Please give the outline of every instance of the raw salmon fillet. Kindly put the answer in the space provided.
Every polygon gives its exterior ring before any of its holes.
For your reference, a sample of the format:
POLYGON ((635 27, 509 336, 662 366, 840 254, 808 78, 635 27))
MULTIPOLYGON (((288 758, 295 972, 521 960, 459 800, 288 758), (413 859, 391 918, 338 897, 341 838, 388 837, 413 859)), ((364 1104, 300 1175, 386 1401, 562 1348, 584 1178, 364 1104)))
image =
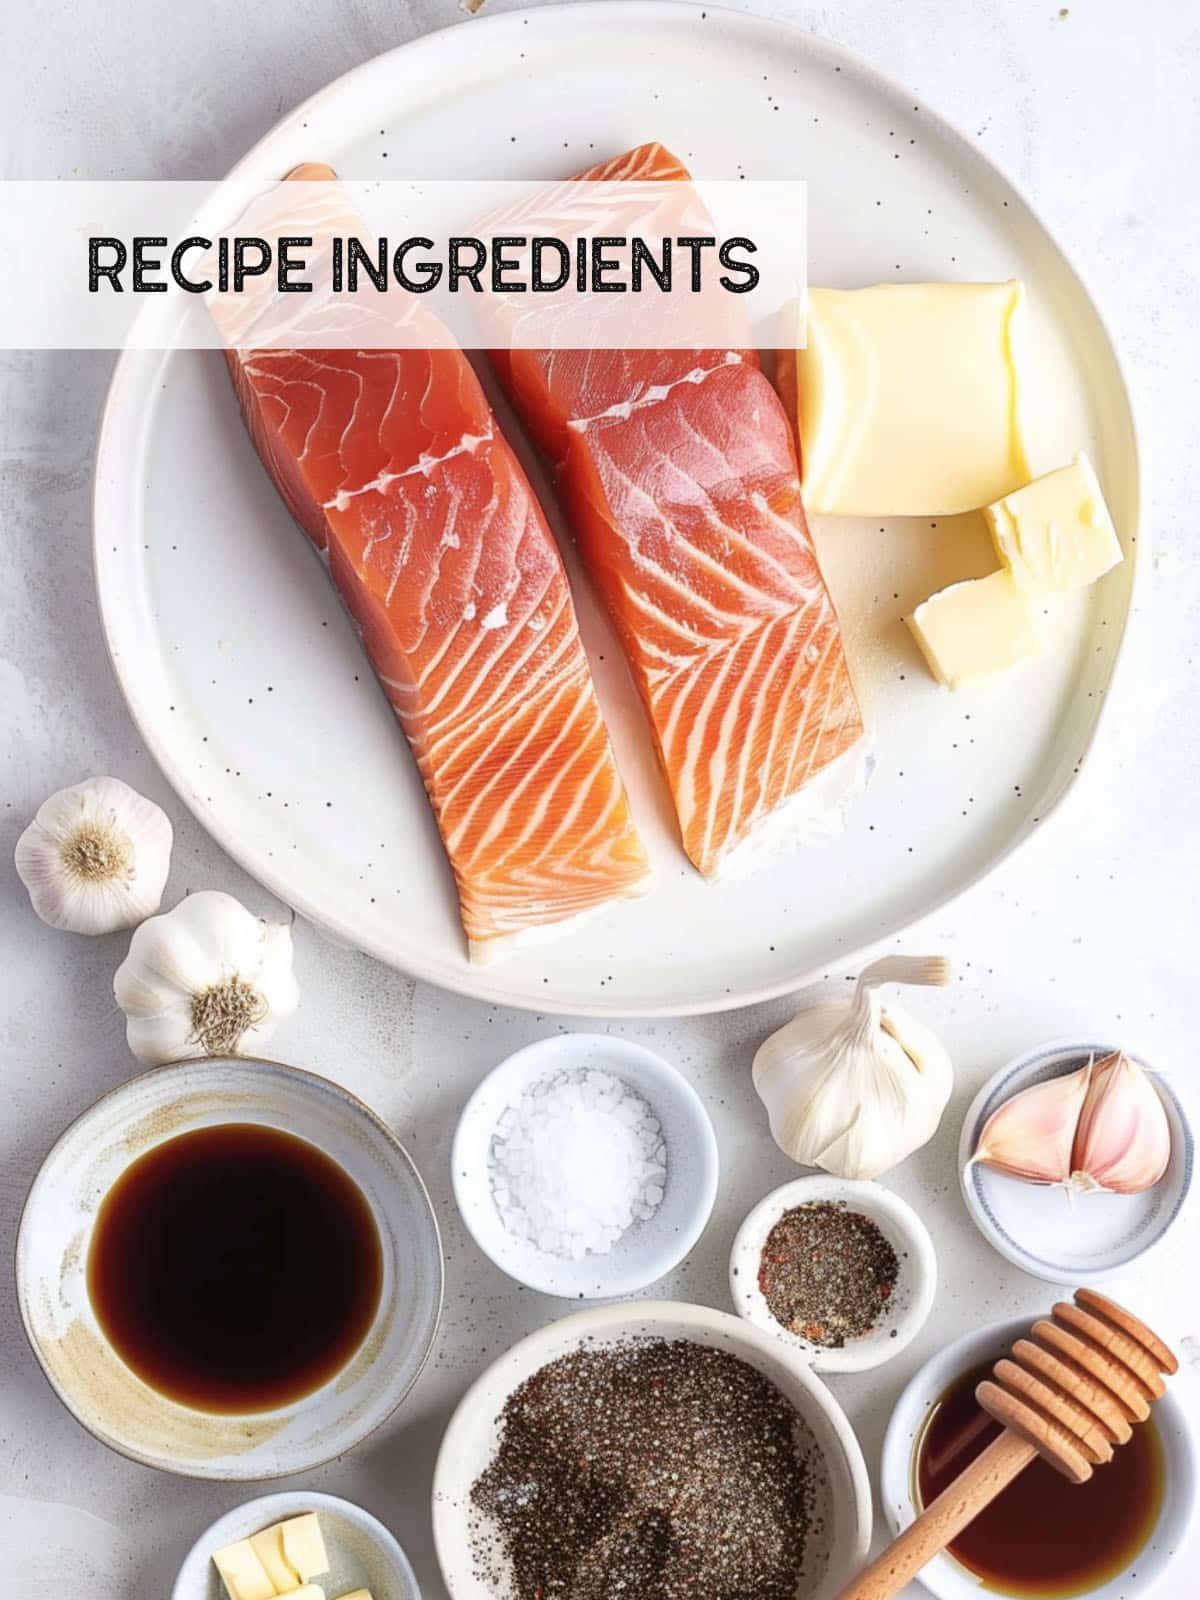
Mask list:
POLYGON ((649 863, 633 824, 590 677, 564 568, 543 513, 467 359, 436 324, 442 347, 425 350, 232 350, 226 358, 255 447, 289 508, 323 557, 415 755, 455 876, 463 922, 473 958, 501 953, 507 936, 552 924, 647 888, 649 863))
MULTIPOLYGON (((794 440, 782 406, 751 349, 701 350, 508 350, 493 352, 494 363, 522 419, 552 463, 585 565, 612 617, 650 720, 687 855, 707 876, 767 818, 860 739, 864 729, 843 652, 839 621, 818 565, 802 505, 794 440)), ((695 215, 687 169, 659 145, 646 145, 582 174, 582 180, 679 180, 695 215)))

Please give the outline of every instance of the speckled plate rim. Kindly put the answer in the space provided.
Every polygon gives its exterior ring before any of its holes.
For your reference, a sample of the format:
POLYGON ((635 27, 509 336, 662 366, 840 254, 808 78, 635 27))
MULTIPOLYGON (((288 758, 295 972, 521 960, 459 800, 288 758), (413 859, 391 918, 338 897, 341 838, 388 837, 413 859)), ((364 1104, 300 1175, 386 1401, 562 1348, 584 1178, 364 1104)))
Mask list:
MULTIPOLYGON (((311 1463, 255 1473, 254 1479, 244 1479, 167 1465, 151 1459, 80 1417, 72 1402, 45 1363, 28 1315, 24 1265, 26 1221, 30 1203, 44 1170, 77 1128, 103 1105, 131 1087, 163 1071, 188 1065, 187 1060, 163 1063, 136 1074, 109 1089, 71 1120, 48 1148, 22 1200, 13 1249, 15 1295, 25 1340, 48 1386, 75 1421, 109 1450, 139 1465, 190 1480, 205 1482, 272 1481, 327 1465, 346 1454, 346 1447, 311 1463)), ((355 1449, 387 1422, 413 1390, 430 1361, 441 1326, 445 1295, 445 1254, 435 1208, 418 1167, 400 1139, 379 1114, 346 1087, 318 1073, 267 1058, 245 1056, 236 1061, 297 1076, 332 1090, 365 1116, 404 1158, 427 1208, 437 1246, 438 1280, 428 1340, 411 1379, 386 1412, 358 1437, 355 1449)), ((228 1060, 220 1057, 201 1059, 228 1060)))
POLYGON ((1099 1284, 1121 1275, 1159 1246, 1180 1217, 1189 1200, 1195 1168, 1195 1141, 1187 1108, 1167 1077, 1154 1071, 1152 1081, 1166 1105, 1183 1148, 1172 1150, 1171 1163, 1181 1163, 1180 1191, 1173 1206, 1152 1235, 1121 1258, 1105 1267, 1089 1268, 1074 1264, 1059 1264, 1019 1243, 1001 1224, 982 1196, 978 1169, 969 1165, 985 1120, 996 1109, 1015 1080, 1037 1072, 1055 1062, 1083 1061, 1089 1054, 1099 1060, 1121 1047, 1110 1043, 1060 1039, 1033 1048, 999 1069, 978 1091, 964 1118, 958 1146, 959 1182, 965 1205, 979 1232, 998 1253, 1024 1271, 1051 1284, 1099 1284))
MULTIPOLYGON (((231 857, 277 897, 336 938, 414 976, 473 998, 551 1014, 587 1016, 685 1016, 732 1010, 780 996, 815 982, 831 964, 839 971, 885 948, 913 925, 957 902, 1015 855, 1033 836, 1062 815, 1108 716, 1113 694, 1099 696, 1081 741, 1079 759, 1037 816, 1006 839, 983 867, 858 947, 839 952, 822 966, 800 968, 778 979, 678 1001, 631 1005, 617 997, 604 1001, 587 991, 537 996, 507 990, 502 969, 456 964, 413 946, 400 957, 395 949, 376 938, 364 938, 351 921, 319 903, 270 860, 245 846, 234 823, 205 805, 160 729, 152 702, 122 665, 119 637, 122 596, 120 572, 109 560, 109 533, 127 517, 123 494, 109 482, 126 483, 119 462, 145 422, 140 400, 154 391, 163 357, 153 350, 128 349, 117 361, 102 417, 93 476, 93 558, 105 644, 132 717, 150 753, 178 795, 231 857)), ((1122 414, 1133 513, 1124 531, 1130 575, 1128 601, 1106 681, 1113 687, 1125 655, 1129 620, 1143 590, 1150 554, 1139 444, 1130 384, 1112 331, 1084 277, 1021 185, 961 128, 916 96, 928 125, 960 150, 963 161, 984 169, 1014 195, 1061 264, 1093 320, 1112 368, 1113 392, 1122 414)), ((569 26, 572 19, 600 18, 619 28, 618 5, 630 16, 695 27, 700 9, 686 0, 574 0, 569 4, 513 11, 451 23, 362 63, 324 87, 283 118, 239 160, 229 177, 249 175, 327 100, 347 93, 385 60, 402 52, 435 57, 450 48, 447 36, 469 25, 472 50, 486 49, 490 37, 536 21, 540 27, 569 26)), ((792 21, 710 6, 705 9, 731 31, 769 41, 782 34, 817 61, 851 73, 879 94, 911 102, 915 93, 847 48, 811 35, 792 21)))
MULTIPOLYGON (((249 1536, 242 1532, 251 1513, 261 1514, 261 1526, 265 1527, 285 1518, 311 1511, 336 1513, 363 1531, 384 1551, 392 1568, 409 1587, 407 1596, 395 1596, 389 1588, 386 1600, 421 1600, 421 1591, 408 1556, 395 1536, 379 1518, 353 1501, 327 1493, 289 1490, 260 1496, 232 1508, 213 1521, 194 1541, 183 1560, 173 1586, 171 1600, 205 1600, 210 1591, 208 1571, 213 1551, 221 1549, 226 1541, 249 1536)), ((381 1596, 386 1592, 379 1586, 381 1596)))
POLYGON ((731 1298, 739 1316, 807 1361, 816 1373, 862 1372, 881 1366, 905 1349, 922 1329, 932 1309, 938 1281, 937 1259, 931 1235, 914 1208, 903 1198, 874 1181, 852 1180, 819 1173, 794 1179, 770 1192, 751 1209, 737 1231, 729 1257, 729 1283, 731 1298), (895 1335, 873 1332, 838 1349, 818 1347, 775 1322, 757 1285, 757 1261, 770 1228, 791 1207, 822 1199, 841 1200, 875 1220, 890 1224, 904 1240, 908 1251, 906 1270, 911 1284, 912 1301, 895 1323, 895 1335))

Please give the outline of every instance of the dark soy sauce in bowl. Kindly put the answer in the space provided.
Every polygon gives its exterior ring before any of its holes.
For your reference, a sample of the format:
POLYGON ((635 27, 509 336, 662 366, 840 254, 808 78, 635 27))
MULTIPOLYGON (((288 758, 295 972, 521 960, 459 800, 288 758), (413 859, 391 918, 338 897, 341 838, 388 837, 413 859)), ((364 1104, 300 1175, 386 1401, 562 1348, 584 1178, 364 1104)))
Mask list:
POLYGON ((185 1133, 156 1146, 133 1163, 105 1195, 93 1231, 87 1264, 88 1294, 103 1332, 119 1356, 143 1381, 176 1402, 205 1412, 236 1413, 270 1410, 307 1395, 335 1376, 360 1347, 374 1320, 381 1296, 383 1265, 378 1230, 366 1197, 346 1172, 317 1146, 273 1127, 233 1122, 185 1133))
MULTIPOLYGON (((1040 1458, 1027 1467, 948 1547, 951 1554, 991 1589, 1007 1595, 1061 1599, 1088 1592, 1133 1567, 1160 1516, 1164 1492, 1164 1456, 1153 1418, 1134 1427, 1130 1441, 1115 1448, 1111 1462, 1097 1466, 1090 1481, 1075 1486, 1040 1458)), ((968 1370, 945 1391, 932 1412, 917 1444, 916 1485, 920 1507, 927 1506, 1002 1430, 975 1402, 976 1384, 991 1375, 993 1361, 968 1370)))

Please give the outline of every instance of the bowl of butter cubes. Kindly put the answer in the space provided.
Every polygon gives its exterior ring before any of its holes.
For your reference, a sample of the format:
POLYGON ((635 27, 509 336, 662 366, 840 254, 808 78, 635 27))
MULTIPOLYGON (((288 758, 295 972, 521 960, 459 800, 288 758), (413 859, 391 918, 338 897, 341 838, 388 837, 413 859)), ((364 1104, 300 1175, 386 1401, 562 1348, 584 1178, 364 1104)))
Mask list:
POLYGON ((419 1588, 407 1557, 396 1539, 378 1519, 351 1502, 330 1495, 292 1491, 260 1497, 229 1512, 206 1530, 189 1552, 176 1579, 171 1600, 272 1600, 282 1595, 291 1600, 420 1600, 419 1588))
POLYGON ((632 1294, 666 1274, 691 1250, 708 1221, 717 1192, 718 1152, 711 1122, 697 1093, 677 1069, 645 1047, 611 1035, 566 1033, 540 1040, 502 1061, 480 1084, 461 1113, 452 1150, 453 1189, 464 1222, 479 1248, 510 1278, 540 1292, 575 1300, 632 1294))

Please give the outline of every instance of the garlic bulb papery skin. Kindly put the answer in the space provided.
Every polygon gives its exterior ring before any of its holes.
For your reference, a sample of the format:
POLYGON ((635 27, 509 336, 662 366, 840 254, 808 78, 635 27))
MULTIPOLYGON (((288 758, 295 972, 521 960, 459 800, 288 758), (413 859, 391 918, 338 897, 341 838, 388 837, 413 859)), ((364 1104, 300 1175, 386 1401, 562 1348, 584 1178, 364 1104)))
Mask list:
POLYGON ((1164 1175, 1171 1155, 1171 1133, 1164 1106, 1146 1070, 1120 1051, 1096 1063, 1075 1131, 1071 1159, 1070 1185, 1081 1191, 1099 1190, 1126 1195, 1139 1193, 1156 1185, 1164 1175))
POLYGON ((1025 1181, 1043 1184, 1066 1183, 1071 1175, 1076 1131, 1092 1079, 1093 1063, 1090 1059, 1083 1068, 1025 1088, 1000 1105, 984 1125, 971 1160, 1025 1181))
POLYGON ((229 894, 207 890, 190 896, 169 912, 144 922, 134 933, 127 956, 114 977, 114 994, 126 1017, 128 1046, 141 1061, 153 1065, 201 1055, 254 1055, 273 1034, 277 1022, 297 1008, 299 993, 292 969, 291 928, 258 919, 229 894))
POLYGON ((953 1070, 945 1048, 929 1029, 898 1006, 883 1006, 874 985, 891 981, 928 984, 948 982, 949 966, 939 958, 888 958, 863 971, 851 1001, 817 1005, 805 1010, 764 1042, 753 1060, 753 1081, 769 1115, 772 1135, 781 1149, 797 1163, 819 1167, 839 1177, 873 1179, 899 1164, 934 1134, 953 1087, 953 1070))
POLYGON ((115 777, 100 776, 56 792, 45 801, 18 840, 14 855, 16 870, 28 892, 34 911, 46 924, 62 930, 86 934, 103 934, 134 926, 158 910, 169 870, 174 830, 161 808, 115 777))

